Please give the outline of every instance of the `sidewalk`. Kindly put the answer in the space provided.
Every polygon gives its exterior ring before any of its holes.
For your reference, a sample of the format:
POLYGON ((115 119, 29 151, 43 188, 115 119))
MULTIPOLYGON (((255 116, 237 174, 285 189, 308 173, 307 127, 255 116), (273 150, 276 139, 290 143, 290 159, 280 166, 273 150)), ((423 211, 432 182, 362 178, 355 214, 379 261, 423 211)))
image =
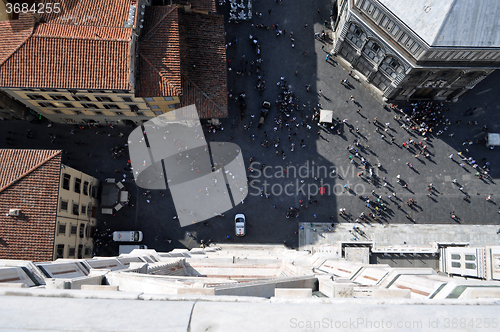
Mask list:
POLYGON ((366 238, 362 237, 356 233, 357 241, 373 241, 375 247, 404 245, 413 246, 429 246, 430 242, 463 243, 469 243, 471 247, 491 245, 499 245, 500 241, 500 236, 497 232, 500 226, 496 225, 464 225, 422 224, 412 225, 408 224, 374 225, 347 223, 336 224, 331 232, 326 229, 332 225, 328 223, 299 223, 305 228, 299 230, 299 250, 307 250, 314 246, 318 246, 326 244, 335 244, 339 241, 355 242, 354 237, 349 231, 355 226, 359 227, 366 233, 366 238))

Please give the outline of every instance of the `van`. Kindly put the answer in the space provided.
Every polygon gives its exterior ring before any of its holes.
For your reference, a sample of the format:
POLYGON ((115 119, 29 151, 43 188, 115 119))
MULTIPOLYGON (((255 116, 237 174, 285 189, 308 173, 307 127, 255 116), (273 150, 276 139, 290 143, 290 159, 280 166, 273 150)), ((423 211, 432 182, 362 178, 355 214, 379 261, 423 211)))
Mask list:
POLYGON ((122 242, 141 242, 143 239, 143 233, 140 231, 117 231, 113 232, 113 241, 122 242))
POLYGON ((119 248, 119 255, 123 254, 127 254, 131 253, 134 249, 147 249, 149 248, 145 245, 120 245, 119 248))

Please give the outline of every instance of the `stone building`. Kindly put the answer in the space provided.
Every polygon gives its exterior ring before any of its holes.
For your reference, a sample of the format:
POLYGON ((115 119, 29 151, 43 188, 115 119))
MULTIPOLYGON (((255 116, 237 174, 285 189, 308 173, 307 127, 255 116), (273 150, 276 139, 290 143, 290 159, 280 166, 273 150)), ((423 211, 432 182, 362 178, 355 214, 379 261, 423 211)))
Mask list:
POLYGON ((76 258, 93 257, 93 236, 99 202, 97 199, 99 180, 61 163, 62 150, 0 149, 0 258, 4 258, 39 261, 48 261, 59 258, 76 258))
MULTIPOLYGON (((335 253, 313 248, 313 252, 291 250, 279 245, 250 244, 240 245, 223 244, 189 250, 179 248, 169 252, 157 252, 151 249, 135 249, 131 253, 113 257, 99 257, 80 259, 60 259, 42 262, 0 260, 0 316, 4 328, 17 331, 31 330, 42 322, 45 330, 154 331, 233 331, 237 325, 237 331, 309 331, 332 330, 364 331, 411 330, 425 331, 438 326, 487 326, 486 331, 497 331, 500 288, 498 269, 499 246, 482 247, 494 273, 488 280, 460 277, 460 271, 452 278, 427 267, 392 268, 387 264, 368 264, 358 260, 346 260, 335 253), (125 318, 123 312, 134 312, 125 318)), ((465 255, 476 254, 468 250, 465 255)))
MULTIPOLYGON (((215 14, 215 0, 198 0, 191 4, 181 0, 173 1, 174 5, 153 7, 150 0, 60 0, 60 12, 36 14, 30 12, 18 14, 0 22, 0 90, 15 100, 25 105, 35 116, 39 114, 54 122, 65 123, 138 124, 179 107, 196 104, 202 119, 222 118, 227 116, 227 80, 223 17, 215 14), (193 66, 193 61, 199 63, 199 67, 193 66)), ((9 103, 1 103, 0 116, 7 118, 16 117, 9 103)), ((21 119, 27 116, 17 114, 21 119)))
POLYGON ((456 100, 500 66, 500 24, 497 15, 500 11, 500 2, 493 0, 482 0, 471 2, 463 0, 334 0, 332 20, 333 36, 333 53, 348 64, 356 74, 376 88, 386 100, 456 100))

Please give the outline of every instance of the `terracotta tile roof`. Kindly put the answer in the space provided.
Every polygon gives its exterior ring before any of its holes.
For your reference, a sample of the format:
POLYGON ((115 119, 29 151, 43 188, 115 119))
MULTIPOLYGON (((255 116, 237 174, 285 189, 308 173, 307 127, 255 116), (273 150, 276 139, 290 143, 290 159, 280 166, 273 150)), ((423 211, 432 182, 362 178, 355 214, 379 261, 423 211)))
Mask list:
POLYGON ((33 30, 35 21, 33 15, 24 14, 20 14, 19 20, 7 21, 0 21, 0 29, 2 44, 0 48, 0 65, 12 54, 30 37, 33 30))
POLYGON ((214 118, 227 117, 228 113, 226 56, 225 45, 223 16, 210 14, 208 15, 184 12, 180 12, 179 18, 181 54, 181 67, 183 86, 183 94, 181 98, 181 105, 186 106, 195 103, 201 118, 214 118))
POLYGON ((178 16, 177 6, 161 6, 157 7, 145 7, 145 22, 141 37, 139 40, 139 59, 136 94, 139 97, 178 96, 181 92, 180 58, 179 39, 178 16))
POLYGON ((0 259, 16 259, 38 261, 52 260, 53 254, 55 233, 62 150, 30 150, 0 149, 0 259), (17 208, 21 210, 21 215, 17 217, 6 216, 11 208, 17 208))
POLYGON ((173 0, 173 4, 175 4, 186 5, 191 4, 191 9, 197 11, 202 11, 211 13, 215 13, 216 11, 216 7, 215 0, 173 0))
POLYGON ((110 27, 124 27, 124 23, 128 21, 130 6, 136 4, 136 0, 48 0, 39 0, 40 3, 60 3, 61 12, 57 13, 44 13, 40 15, 43 22, 60 24, 75 25, 84 25, 110 27))
MULTIPOLYGON (((130 6, 135 0, 60 0, 62 10, 59 14, 42 14, 42 23, 37 26, 30 37, 25 37, 27 28, 19 33, 17 49, 13 50, 15 42, 0 45, 0 53, 9 57, 0 62, 0 86, 5 87, 35 88, 102 89, 131 90, 129 79, 130 67, 131 28, 123 28, 128 19, 130 6), (24 44, 20 39, 24 37, 24 44)), ((0 25, 0 37, 9 32, 9 28, 5 23, 0 25)), ((45 2, 54 2, 51 0, 41 0, 45 2)))
POLYGON ((181 106, 196 104, 200 117, 204 118, 221 117, 227 117, 227 79, 223 16, 210 14, 187 13, 173 6, 146 7, 145 24, 142 36, 139 41, 139 65, 136 96, 144 97, 181 96, 181 106))

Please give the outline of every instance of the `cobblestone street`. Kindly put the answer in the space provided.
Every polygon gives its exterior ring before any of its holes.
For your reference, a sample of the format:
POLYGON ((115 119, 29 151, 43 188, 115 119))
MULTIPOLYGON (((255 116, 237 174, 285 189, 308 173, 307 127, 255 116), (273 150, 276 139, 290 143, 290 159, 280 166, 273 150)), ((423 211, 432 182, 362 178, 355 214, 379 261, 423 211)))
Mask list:
MULTIPOLYGON (((401 145, 408 140, 422 141, 422 136, 402 129, 394 117, 402 114, 385 106, 381 99, 352 78, 335 57, 325 60, 330 44, 315 39, 314 34, 322 32, 330 11, 324 1, 287 0, 282 2, 254 1, 253 10, 262 14, 248 22, 226 23, 228 68, 228 86, 232 95, 229 105, 229 118, 221 120, 222 131, 210 132, 205 128, 206 139, 210 141, 231 141, 241 146, 247 169, 251 167, 249 160, 254 159, 254 173, 249 172, 249 194, 244 203, 225 213, 224 217, 215 217, 207 222, 180 228, 175 218, 175 209, 169 192, 151 191, 151 203, 147 203, 143 193, 131 180, 132 173, 125 170, 128 154, 113 160, 111 148, 125 145, 132 127, 119 126, 78 130, 73 125, 53 124, 50 128, 45 121, 37 124, 19 121, 0 121, 0 143, 2 148, 64 149, 63 163, 101 179, 126 177, 125 187, 132 193, 132 205, 117 212, 116 217, 100 216, 101 228, 115 230, 137 229, 144 231, 144 244, 159 251, 168 251, 174 248, 199 246, 199 240, 236 243, 285 243, 291 247, 298 247, 298 222, 354 222, 362 214, 374 213, 374 205, 367 207, 366 196, 377 205, 381 202, 385 204, 385 210, 377 220, 371 219, 372 223, 389 224, 499 224, 500 192, 497 184, 500 174, 498 150, 488 150, 480 141, 486 134, 482 126, 488 125, 488 132, 500 132, 500 74, 496 72, 488 77, 455 104, 443 104, 443 113, 451 123, 441 136, 429 135, 427 141, 429 157, 414 157, 416 152, 401 145), (335 130, 320 128, 312 118, 319 108, 333 111, 333 118, 341 120, 335 130), (287 116, 277 110, 276 100, 285 87, 295 95, 294 110, 287 116), (463 166, 458 153, 466 148, 470 150, 463 155, 474 158, 481 169, 486 161, 490 163, 490 179, 478 178, 476 169, 467 164, 463 166), (245 213, 248 225, 247 236, 239 238, 234 236, 234 217, 235 213, 245 213), (272 106, 263 126, 258 128, 261 106, 266 99, 272 106), (236 98, 239 93, 246 93, 247 109, 242 121, 236 98), (375 174, 371 183, 367 181, 367 170, 362 168, 361 157, 374 167, 375 174), (345 148, 358 139, 359 158, 345 148), (266 82, 264 92, 256 90, 259 77, 266 82), (33 130, 34 136, 31 140, 25 136, 26 129, 33 130), (285 218, 290 207, 297 209, 291 217, 285 218), (377 131, 374 118, 382 125, 382 133, 377 131), (319 187, 325 187, 327 194, 319 195, 319 187), (476 108, 471 116, 464 115, 470 108, 476 108), (261 56, 260 68, 257 74, 258 52, 261 56), (277 25, 282 34, 278 35, 272 25, 277 25), (350 85, 339 83, 348 77, 350 85), (197 240, 187 237, 186 232, 192 233, 197 240), (58 136, 52 144, 50 135, 58 136), (252 46, 254 38, 260 47, 252 46), (339 209, 345 209, 345 214, 339 215, 339 209), (412 198, 412 207, 405 204, 412 198), (383 139, 384 127, 388 129, 383 139), (430 182, 434 189, 428 191, 430 182)), ((101 254, 117 254, 118 245, 111 243, 101 254)), ((227 8, 218 8, 225 11, 227 21, 227 8)), ((408 105, 397 105, 405 109, 408 105)))

